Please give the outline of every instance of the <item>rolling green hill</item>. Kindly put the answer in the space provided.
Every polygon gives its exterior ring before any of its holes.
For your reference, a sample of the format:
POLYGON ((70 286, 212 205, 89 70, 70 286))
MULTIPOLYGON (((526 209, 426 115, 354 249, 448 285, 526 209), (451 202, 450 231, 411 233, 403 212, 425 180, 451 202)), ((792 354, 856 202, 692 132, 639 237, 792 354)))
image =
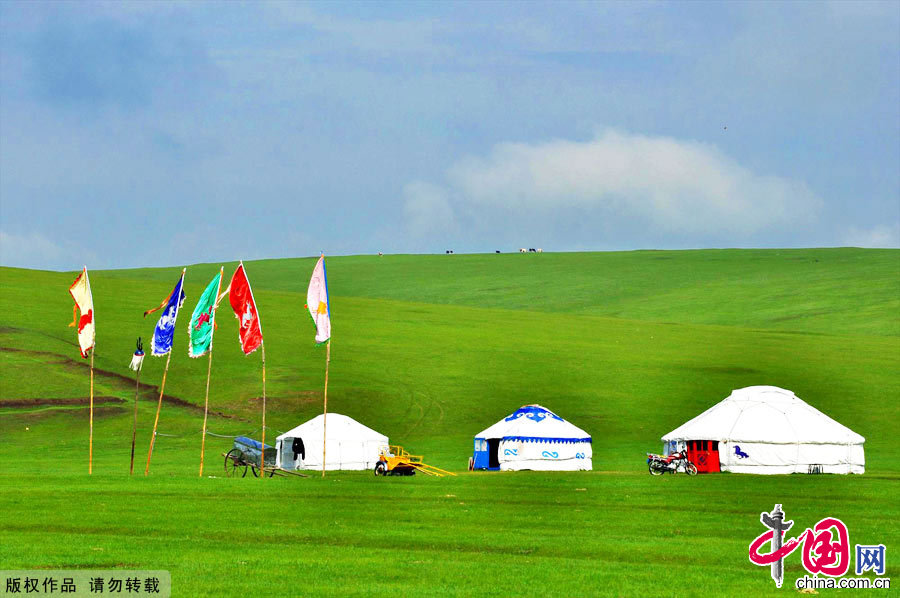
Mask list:
MULTIPOLYGON (((94 480, 86 479, 88 367, 77 351, 67 288, 76 274, 0 268, 0 511, 8 514, 33 504, 32 516, 10 521, 0 536, 0 562, 15 567, 120 564, 169 569, 195 592, 268 594, 251 570, 263 564, 254 556, 231 559, 222 542, 233 536, 243 552, 274 537, 258 558, 284 568, 301 561, 314 568, 312 592, 384 591, 416 593, 536 593, 529 581, 549 577, 565 595, 586 581, 629 596, 643 588, 646 557, 661 571, 687 549, 690 575, 676 582, 660 576, 650 594, 765 592, 774 589, 765 571, 746 565, 746 545, 758 532, 760 510, 783 501, 810 525, 829 510, 886 545, 900 538, 881 524, 899 513, 888 499, 900 478, 900 455, 893 441, 900 416, 900 250, 820 249, 602 253, 336 257, 327 259, 334 332, 328 409, 352 416, 443 468, 464 470, 473 435, 523 404, 540 403, 593 434, 593 474, 462 475, 452 480, 374 480, 367 474, 338 474, 322 480, 276 480, 256 497, 270 514, 295 497, 290 514, 229 517, 226 503, 241 504, 252 480, 196 480, 207 360, 186 357, 187 315, 220 264, 189 265, 178 328, 150 479, 127 479, 134 379, 127 367, 138 334, 149 340, 156 318, 140 316, 170 293, 182 267, 91 272, 97 328, 94 480), (660 450, 659 437, 740 387, 758 384, 781 385, 866 437, 867 473, 862 477, 738 476, 652 479, 645 474, 644 452, 660 450), (467 570, 490 555, 534 569, 520 579, 501 573, 493 583, 467 570), (427 574, 413 581, 399 573, 372 574, 392 556, 419 561, 427 574), (131 500, 167 501, 174 519, 164 525, 131 500), (221 559, 247 574, 203 586, 221 559), (117 540, 129 533, 122 523, 149 530, 151 547, 117 540), (684 513, 647 517, 683 490, 684 513), (105 506, 99 515, 58 497, 59 492, 90 503, 98 491, 105 506), (316 553, 293 559, 276 551, 294 542, 316 553), (564 532, 578 540, 559 554, 555 538, 564 532), (712 543, 731 550, 720 566, 712 543), (566 578, 561 559, 582 573, 566 578), (60 528, 43 530, 35 514, 60 528), (354 582, 348 571, 371 567, 354 582), (705 506, 713 510, 698 518, 689 513, 705 506), (200 536, 194 548, 188 540, 191 528, 200 536)), ((314 258, 246 262, 265 336, 269 435, 321 413, 325 350, 313 344, 313 327, 303 305, 314 258)), ((236 322, 227 306, 219 314, 212 365, 210 430, 207 457, 209 474, 218 476, 232 434, 260 435, 261 354, 245 357, 238 348, 236 322)), ((142 473, 164 360, 147 357, 142 375, 136 466, 142 473)), ((290 592, 283 579, 273 586, 290 592)))
MULTIPOLYGON (((540 254, 337 257, 328 260, 334 330, 330 401, 332 408, 357 418, 451 466, 465 464, 471 435, 524 403, 542 403, 595 434, 602 467, 627 468, 628 454, 657 447, 658 437, 742 385, 771 384, 790 389, 879 445, 878 423, 895 417, 900 316, 900 252, 837 249, 540 254)), ((74 274, 3 269, 1 342, 4 365, 2 399, 57 399, 85 396, 87 376, 68 322, 71 300, 65 291, 74 274)), ((313 346, 311 324, 303 306, 313 258, 248 262, 266 338, 269 424, 284 430, 320 411, 325 350, 313 346)), ((96 368, 110 375, 98 375, 96 394, 130 401, 134 393, 127 364, 137 335, 149 338, 156 318, 142 319, 141 313, 167 295, 181 270, 174 268, 92 272, 97 328, 96 368)), ((236 322, 228 310, 220 313, 213 360, 211 409, 255 422, 261 379, 260 354, 244 357, 237 346, 236 322)), ((202 404, 207 362, 186 357, 186 333, 177 337, 166 393, 196 405, 202 404)), ((187 314, 217 266, 189 266, 186 278, 187 314)), ((142 376, 146 385, 159 385, 165 360, 148 358, 142 376)))

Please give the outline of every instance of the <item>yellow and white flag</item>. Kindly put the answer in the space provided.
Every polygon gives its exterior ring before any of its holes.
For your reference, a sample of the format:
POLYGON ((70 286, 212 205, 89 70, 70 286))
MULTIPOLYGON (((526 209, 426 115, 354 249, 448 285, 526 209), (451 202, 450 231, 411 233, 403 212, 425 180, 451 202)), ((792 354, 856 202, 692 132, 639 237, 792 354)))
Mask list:
POLYGON ((95 332, 92 295, 86 265, 82 272, 70 286, 69 291, 75 302, 73 310, 73 321, 68 327, 77 327, 77 332, 81 355, 85 359, 94 345, 95 339, 95 332))
POLYGON ((316 333, 315 340, 317 344, 322 344, 328 341, 331 335, 330 308, 328 296, 327 280, 324 256, 323 254, 317 262, 312 274, 308 289, 307 302, 307 307, 316 327, 316 333))

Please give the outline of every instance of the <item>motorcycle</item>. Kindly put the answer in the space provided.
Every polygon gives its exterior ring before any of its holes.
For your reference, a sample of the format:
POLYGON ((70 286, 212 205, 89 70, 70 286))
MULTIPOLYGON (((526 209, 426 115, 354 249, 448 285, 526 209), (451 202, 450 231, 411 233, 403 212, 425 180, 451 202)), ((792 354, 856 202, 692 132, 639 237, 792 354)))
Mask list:
POLYGON ((664 473, 675 473, 680 471, 689 475, 697 475, 697 467, 687 459, 686 451, 681 451, 667 456, 650 453, 647 453, 647 462, 650 475, 660 475, 664 473))

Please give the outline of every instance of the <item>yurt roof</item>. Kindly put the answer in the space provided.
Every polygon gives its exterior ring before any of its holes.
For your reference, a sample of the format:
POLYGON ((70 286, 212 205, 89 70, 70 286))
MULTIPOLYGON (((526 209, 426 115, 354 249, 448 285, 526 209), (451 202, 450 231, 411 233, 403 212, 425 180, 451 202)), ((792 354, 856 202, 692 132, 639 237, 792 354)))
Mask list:
POLYGON ((863 437, 824 414, 799 398, 791 391, 772 386, 753 386, 732 391, 731 395, 661 438, 663 441, 712 440, 735 442, 761 442, 777 444, 859 444, 865 441, 863 437))
MULTIPOLYGON (((350 438, 361 441, 370 440, 380 440, 387 443, 388 437, 372 429, 345 415, 337 413, 328 413, 327 418, 326 432, 328 438, 350 438)), ((302 437, 317 434, 321 437, 324 420, 324 416, 321 414, 278 436, 278 440, 288 437, 302 437)))
POLYGON ((588 433, 568 422, 551 411, 539 405, 527 405, 520 408, 508 416, 476 435, 476 438, 499 438, 529 440, 533 439, 581 440, 590 441, 591 437, 588 433))

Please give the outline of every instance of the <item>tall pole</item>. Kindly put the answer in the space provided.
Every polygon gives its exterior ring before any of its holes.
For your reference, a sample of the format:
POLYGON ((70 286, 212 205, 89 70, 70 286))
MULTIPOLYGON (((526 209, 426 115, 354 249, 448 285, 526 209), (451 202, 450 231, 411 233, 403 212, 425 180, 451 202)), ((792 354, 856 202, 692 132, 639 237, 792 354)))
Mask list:
POLYGON ((152 454, 157 433, 157 428, 166 379, 168 369, 172 351, 170 349, 168 353, 160 390, 158 403, 150 445, 148 453, 147 462, 145 472, 145 476, 149 475, 149 471, 152 454))
POLYGON ((217 309, 218 301, 221 289, 221 283, 224 271, 224 267, 220 267, 220 273, 219 282, 216 294, 216 302, 214 302, 212 309, 213 311, 211 319, 212 325, 209 352, 209 359, 205 398, 204 415, 201 448, 201 455, 199 473, 199 477, 202 477, 204 463, 205 443, 205 439, 207 427, 208 405, 208 400, 210 380, 213 343, 213 339, 215 328, 215 313, 217 309))
POLYGON ((89 475, 92 475, 92 449, 93 427, 93 395, 94 381, 93 383, 94 375, 94 346, 91 350, 90 379, 89 420, 89 426, 90 430, 89 435, 89 475))
POLYGON ((326 451, 327 437, 326 433, 327 425, 327 399, 328 377, 330 358, 330 351, 331 341, 330 338, 327 342, 326 351, 326 369, 325 374, 324 397, 323 426, 323 454, 322 475, 323 479, 325 477, 326 463, 326 451))
POLYGON ((262 400, 263 404, 262 417, 262 437, 261 450, 260 473, 261 478, 265 478, 265 444, 266 422, 265 418, 266 414, 266 387, 265 364, 265 355, 264 342, 261 343, 262 355, 262 375, 263 391, 262 400))
POLYGON ((140 366, 137 371, 136 382, 136 388, 134 404, 133 431, 131 453, 130 475, 133 475, 134 458, 136 434, 136 424, 139 389, 139 382, 141 370, 140 366))
POLYGON ((207 429, 208 407, 208 399, 211 371, 212 351, 212 347, 210 347, 208 363, 208 371, 207 376, 205 397, 204 414, 202 433, 200 466, 199 469, 199 477, 202 477, 203 473, 205 446, 205 438, 207 429))

